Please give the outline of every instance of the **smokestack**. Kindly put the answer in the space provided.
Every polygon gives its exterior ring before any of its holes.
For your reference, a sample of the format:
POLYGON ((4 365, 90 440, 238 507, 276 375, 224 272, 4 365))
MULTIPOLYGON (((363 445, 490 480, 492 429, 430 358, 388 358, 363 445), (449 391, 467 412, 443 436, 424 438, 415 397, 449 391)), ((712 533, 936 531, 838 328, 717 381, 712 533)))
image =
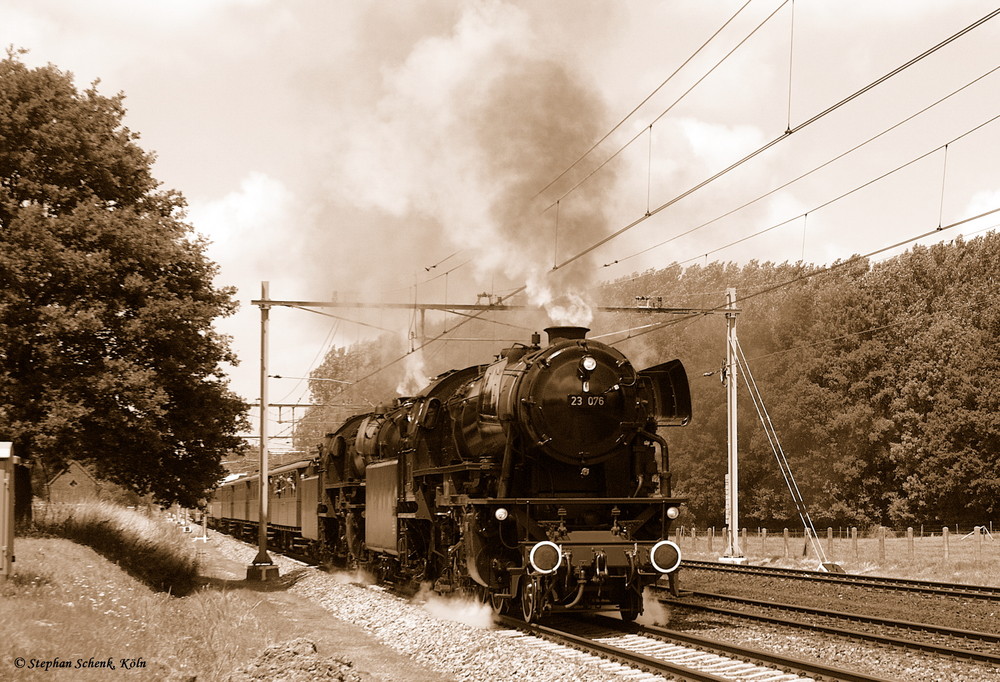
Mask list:
POLYGON ((586 334, 591 330, 589 328, 576 326, 556 326, 544 329, 548 336, 548 341, 550 345, 560 340, 581 340, 586 338, 586 334))

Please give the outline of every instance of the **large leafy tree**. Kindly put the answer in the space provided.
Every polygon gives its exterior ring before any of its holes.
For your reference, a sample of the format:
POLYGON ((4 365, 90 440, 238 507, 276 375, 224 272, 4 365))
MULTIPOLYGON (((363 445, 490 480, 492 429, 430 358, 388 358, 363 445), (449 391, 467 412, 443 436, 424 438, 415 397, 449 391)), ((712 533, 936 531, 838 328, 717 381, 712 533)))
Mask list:
MULTIPOLYGON (((654 291, 672 305, 717 306, 726 287, 736 287, 740 296, 739 337, 811 517, 818 524, 982 524, 997 517, 1000 485, 1000 313, 993 303, 1000 260, 1000 235, 988 234, 973 240, 917 248, 876 265, 856 257, 821 275, 813 266, 750 263, 741 267, 719 264, 647 272, 609 285, 606 290, 621 302, 654 291)), ((690 426, 668 433, 677 492, 690 498, 688 509, 697 523, 722 524, 726 441, 725 394, 718 382, 700 375, 719 366, 724 329, 716 318, 707 318, 667 328, 632 341, 628 352, 649 362, 679 356, 689 369, 695 418, 690 426)), ((763 524, 772 527, 797 523, 791 499, 748 399, 740 397, 741 519, 747 525, 763 524)))
POLYGON ((14 441, 18 451, 51 473, 71 457, 92 463, 101 477, 165 501, 193 505, 220 478, 222 454, 243 446, 236 434, 244 425, 246 404, 228 389, 222 366, 236 361, 225 338, 213 331, 212 320, 234 312, 233 289, 213 287, 216 266, 205 256, 205 244, 184 221, 184 200, 178 193, 160 190, 151 172, 152 157, 136 144, 138 136, 123 125, 123 96, 102 97, 95 85, 79 93, 70 75, 53 66, 31 69, 10 51, 0 63, 0 282, 0 436, 14 441))

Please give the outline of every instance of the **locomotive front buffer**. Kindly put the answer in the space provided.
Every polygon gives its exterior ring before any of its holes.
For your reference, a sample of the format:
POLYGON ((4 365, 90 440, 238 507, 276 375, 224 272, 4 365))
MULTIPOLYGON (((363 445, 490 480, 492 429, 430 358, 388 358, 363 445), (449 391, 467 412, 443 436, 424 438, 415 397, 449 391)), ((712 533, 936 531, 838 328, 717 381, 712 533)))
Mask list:
POLYGON ((559 499, 495 499, 469 501, 471 506, 483 509, 480 519, 488 514, 497 527, 497 534, 488 533, 490 543, 500 543, 506 552, 486 547, 483 533, 469 533, 469 575, 491 594, 495 608, 514 611, 512 600, 519 598, 521 615, 530 622, 548 614, 564 611, 619 611, 624 620, 633 620, 643 611, 642 596, 645 588, 666 578, 673 594, 678 593, 677 574, 681 561, 680 549, 668 536, 671 521, 678 516, 679 506, 686 501, 679 498, 559 499), (596 516, 614 519, 609 529, 573 529, 573 521, 596 516), (488 556, 490 564, 482 565, 488 556))

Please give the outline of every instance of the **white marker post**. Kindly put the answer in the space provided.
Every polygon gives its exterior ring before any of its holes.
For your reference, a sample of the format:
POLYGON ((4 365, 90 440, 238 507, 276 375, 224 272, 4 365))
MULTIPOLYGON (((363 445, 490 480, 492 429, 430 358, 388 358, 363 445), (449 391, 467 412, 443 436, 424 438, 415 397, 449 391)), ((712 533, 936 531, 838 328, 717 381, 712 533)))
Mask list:
POLYGON ((0 442, 0 577, 7 579, 13 574, 14 550, 14 504, 16 467, 19 462, 19 458, 12 455, 12 442, 0 442))

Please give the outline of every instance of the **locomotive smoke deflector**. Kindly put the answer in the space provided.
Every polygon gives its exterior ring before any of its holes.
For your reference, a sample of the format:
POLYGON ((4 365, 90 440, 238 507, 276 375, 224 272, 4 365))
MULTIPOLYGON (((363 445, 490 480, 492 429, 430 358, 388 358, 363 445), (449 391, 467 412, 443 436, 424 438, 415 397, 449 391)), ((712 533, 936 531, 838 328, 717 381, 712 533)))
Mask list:
POLYGON ((649 381, 655 394, 657 410, 656 418, 658 426, 684 426, 690 421, 692 412, 690 392, 686 373, 680 360, 677 359, 639 371, 639 376, 649 381))

